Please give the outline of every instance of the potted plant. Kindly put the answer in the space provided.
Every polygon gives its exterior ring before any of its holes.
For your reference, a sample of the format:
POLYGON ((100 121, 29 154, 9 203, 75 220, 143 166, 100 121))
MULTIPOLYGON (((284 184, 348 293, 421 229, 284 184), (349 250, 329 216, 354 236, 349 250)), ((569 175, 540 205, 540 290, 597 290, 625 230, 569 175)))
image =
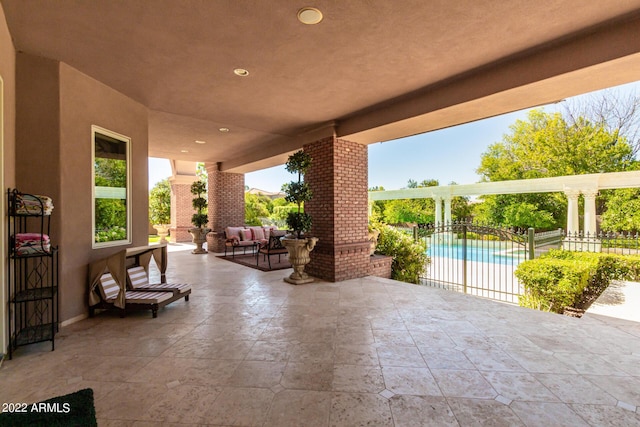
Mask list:
POLYGON ((203 249, 202 245, 206 240, 206 236, 210 229, 205 227, 208 222, 208 216, 205 212, 208 202, 202 195, 202 194, 206 193, 206 183, 200 179, 192 183, 190 190, 195 196, 192 201, 192 205, 196 212, 192 217, 191 221, 194 226, 195 227, 188 230, 192 237, 196 247, 192 252, 194 254, 204 254, 208 252, 203 249))
POLYGON ((291 173, 297 173, 298 180, 283 185, 282 189, 286 194, 286 200, 297 205, 296 211, 289 213, 286 221, 290 234, 282 239, 283 246, 287 248, 294 272, 283 280, 293 284, 302 284, 314 281, 304 271, 305 266, 310 262, 310 254, 319 239, 312 237, 307 237, 303 234, 311 229, 312 221, 311 216, 303 210, 303 203, 309 201, 312 196, 312 192, 308 185, 303 179, 304 175, 311 165, 312 160, 309 154, 300 149, 288 158, 286 165, 286 170, 291 173))
POLYGON ((380 232, 374 225, 370 224, 368 226, 368 240, 370 244, 370 256, 374 256, 376 248, 380 232))
POLYGON ((168 179, 164 179, 155 185, 150 192, 149 203, 149 217, 154 229, 156 229, 160 238, 160 243, 167 243, 166 237, 169 235, 169 232, 171 217, 170 213, 171 209, 171 189, 168 179))

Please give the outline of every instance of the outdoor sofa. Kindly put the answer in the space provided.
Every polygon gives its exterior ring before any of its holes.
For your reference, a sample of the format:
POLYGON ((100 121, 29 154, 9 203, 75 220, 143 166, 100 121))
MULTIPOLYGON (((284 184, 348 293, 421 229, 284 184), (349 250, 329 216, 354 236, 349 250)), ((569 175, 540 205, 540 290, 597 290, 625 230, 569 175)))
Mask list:
POLYGON ((245 255, 248 248, 255 254, 260 248, 260 247, 266 245, 272 232, 279 231, 274 227, 250 226, 240 226, 236 227, 226 227, 224 231, 225 237, 225 257, 230 249, 234 258, 236 250, 241 249, 245 255))

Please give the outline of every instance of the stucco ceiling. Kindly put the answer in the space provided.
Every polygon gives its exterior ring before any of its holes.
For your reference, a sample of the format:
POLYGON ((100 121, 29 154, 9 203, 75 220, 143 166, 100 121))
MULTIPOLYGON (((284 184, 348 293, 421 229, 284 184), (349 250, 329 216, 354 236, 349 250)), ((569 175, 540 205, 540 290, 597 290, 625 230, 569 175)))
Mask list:
POLYGON ((310 2, 295 0, 125 0, 1 0, 16 50, 62 61, 149 107, 149 155, 182 160, 219 162, 223 170, 246 171, 276 164, 289 152, 312 140, 332 133, 365 144, 423 132, 552 101, 590 90, 640 79, 640 0, 509 0, 401 0, 321 0, 310 2), (311 5, 324 12, 324 20, 316 25, 304 25, 295 18, 299 9, 311 5), (249 75, 241 78, 232 71, 237 68, 248 69, 249 75))

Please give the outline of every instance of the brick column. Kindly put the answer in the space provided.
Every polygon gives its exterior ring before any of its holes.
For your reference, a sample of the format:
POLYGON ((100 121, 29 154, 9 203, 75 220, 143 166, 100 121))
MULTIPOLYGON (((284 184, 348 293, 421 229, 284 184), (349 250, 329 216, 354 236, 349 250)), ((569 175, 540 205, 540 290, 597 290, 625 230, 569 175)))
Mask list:
POLYGON ((338 281, 367 276, 371 268, 368 237, 368 153, 365 145, 330 137, 304 146, 304 150, 312 156, 312 165, 305 177, 313 192, 313 199, 305 204, 305 211, 312 215, 313 225, 310 234, 320 239, 311 255, 311 262, 305 269, 310 275, 330 281, 338 281))
POLYGON ((196 176, 180 175, 176 175, 169 179, 171 186, 171 216, 170 241, 174 243, 179 242, 190 242, 192 238, 187 229, 194 227, 191 223, 191 218, 195 211, 192 206, 192 202, 193 196, 190 191, 191 184, 196 180, 196 176))
POLYGON ((208 207, 209 223, 214 233, 214 239, 208 238, 208 250, 211 252, 224 252, 224 245, 223 230, 228 226, 241 226, 245 224, 245 206, 244 195, 245 185, 244 174, 221 172, 219 169, 219 164, 213 163, 206 163, 205 165, 208 175, 208 207))

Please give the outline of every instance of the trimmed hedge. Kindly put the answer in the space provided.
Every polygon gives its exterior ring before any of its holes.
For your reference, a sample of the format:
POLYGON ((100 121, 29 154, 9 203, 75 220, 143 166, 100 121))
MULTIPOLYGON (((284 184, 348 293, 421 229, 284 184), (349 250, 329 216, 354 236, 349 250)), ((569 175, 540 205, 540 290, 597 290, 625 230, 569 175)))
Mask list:
POLYGON ((559 313, 563 313, 566 307, 585 309, 606 289, 612 280, 637 280, 640 276, 640 256, 630 256, 600 253, 576 252, 560 250, 553 250, 539 258, 521 263, 514 273, 524 287, 526 293, 518 298, 520 306, 559 313))
POLYGON ((388 225, 375 225, 374 228, 378 229, 380 233, 376 247, 376 252, 392 257, 392 279, 417 284, 419 283, 420 277, 424 271, 429 259, 426 254, 426 244, 422 241, 414 241, 413 237, 388 225))

